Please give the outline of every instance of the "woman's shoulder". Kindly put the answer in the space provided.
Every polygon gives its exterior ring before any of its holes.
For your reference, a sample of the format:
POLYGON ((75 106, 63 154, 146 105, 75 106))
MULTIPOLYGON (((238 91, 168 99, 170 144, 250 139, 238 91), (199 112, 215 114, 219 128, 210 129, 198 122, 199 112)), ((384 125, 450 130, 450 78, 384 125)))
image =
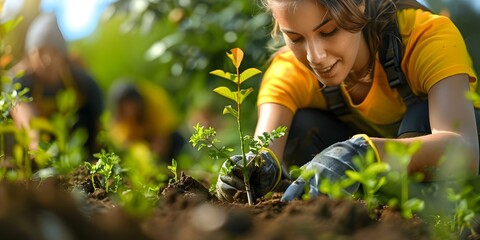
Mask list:
POLYGON ((397 20, 400 32, 402 36, 409 36, 415 33, 433 33, 441 29, 445 30, 447 28, 455 29, 455 27, 451 20, 446 16, 445 16, 421 9, 407 8, 409 9, 404 9, 397 12, 397 20))

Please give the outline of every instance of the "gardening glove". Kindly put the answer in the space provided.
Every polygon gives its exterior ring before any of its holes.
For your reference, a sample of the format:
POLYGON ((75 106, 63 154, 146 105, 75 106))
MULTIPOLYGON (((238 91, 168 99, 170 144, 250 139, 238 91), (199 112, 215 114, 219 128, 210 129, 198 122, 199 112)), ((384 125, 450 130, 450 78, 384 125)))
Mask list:
MULTIPOLYGON (((272 151, 266 148, 262 148, 259 152, 259 159, 255 159, 256 155, 250 152, 246 154, 247 169, 247 173, 249 176, 250 186, 252 190, 253 198, 260 197, 273 190, 280 180, 282 173, 282 169, 280 163, 272 151)), ((216 186, 217 196, 220 200, 232 202, 237 191, 241 191, 245 193, 245 185, 242 171, 243 163, 243 157, 240 155, 235 155, 223 163, 216 186)))
MULTIPOLYGON (((326 178, 333 183, 346 177, 345 172, 348 170, 358 171, 357 167, 352 163, 353 157, 358 156, 363 158, 368 150, 373 149, 376 159, 379 160, 379 155, 377 150, 368 136, 364 134, 357 134, 348 140, 336 143, 328 147, 318 154, 309 162, 302 166, 302 169, 306 171, 313 170, 315 174, 311 174, 306 180, 301 176, 291 183, 283 194, 281 201, 290 201, 296 198, 300 199, 304 192, 305 184, 309 184, 309 193, 310 197, 315 197, 320 195, 319 191, 321 180, 326 178)), ((343 190, 346 194, 350 195, 356 192, 361 184, 357 182, 343 190)))

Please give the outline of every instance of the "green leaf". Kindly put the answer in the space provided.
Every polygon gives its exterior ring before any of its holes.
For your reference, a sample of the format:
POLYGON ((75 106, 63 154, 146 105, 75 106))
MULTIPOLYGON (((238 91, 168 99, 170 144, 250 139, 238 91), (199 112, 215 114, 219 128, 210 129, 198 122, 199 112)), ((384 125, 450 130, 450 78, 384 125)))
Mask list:
POLYGON ((48 119, 44 118, 33 118, 31 121, 31 125, 30 123, 31 128, 48 132, 54 134, 55 134, 57 130, 55 127, 48 119))
POLYGON ((233 82, 236 82, 236 74, 235 74, 229 72, 225 72, 222 70, 216 69, 218 70, 211 71, 210 74, 218 76, 224 78, 233 82))
POLYGON ((381 177, 378 181, 376 186, 375 186, 373 190, 376 192, 377 191, 383 186, 387 183, 387 181, 386 177, 381 177))
POLYGON ((239 48, 234 48, 230 50, 231 52, 232 53, 227 53, 227 55, 231 60, 234 66, 238 69, 240 66, 244 56, 244 52, 239 48))
POLYGON ((415 212, 418 212, 423 210, 424 208, 424 201, 416 198, 412 198, 405 202, 404 207, 404 208, 409 209, 415 212))
POLYGON ((348 170, 346 171, 345 172, 345 173, 349 178, 358 182, 362 182, 363 181, 363 177, 362 176, 359 172, 348 170))
POLYGON ((223 111, 224 116, 226 114, 230 114, 234 116, 236 119, 238 115, 237 109, 236 111, 231 105, 228 105, 227 107, 226 105, 223 111))
POLYGON ((236 92, 233 92, 229 89, 226 87, 222 86, 214 89, 213 91, 219 94, 236 102, 237 102, 237 97, 236 92))
POLYGON ((240 105, 248 95, 254 91, 253 88, 250 88, 246 89, 242 89, 240 92, 240 105))
POLYGON ((238 92, 236 91, 231 91, 229 88, 222 86, 214 89, 213 91, 219 94, 236 102, 242 104, 242 103, 247 96, 254 91, 253 88, 244 89, 240 90, 240 100, 238 100, 238 95, 237 97, 238 92))
POLYGON ((366 174, 369 175, 383 173, 390 170, 390 166, 386 163, 382 163, 378 162, 380 163, 375 163, 369 166, 365 171, 366 174))
POLYGON ((261 73, 262 72, 258 69, 254 68, 249 68, 240 74, 240 84, 241 84, 245 81, 256 75, 261 73))

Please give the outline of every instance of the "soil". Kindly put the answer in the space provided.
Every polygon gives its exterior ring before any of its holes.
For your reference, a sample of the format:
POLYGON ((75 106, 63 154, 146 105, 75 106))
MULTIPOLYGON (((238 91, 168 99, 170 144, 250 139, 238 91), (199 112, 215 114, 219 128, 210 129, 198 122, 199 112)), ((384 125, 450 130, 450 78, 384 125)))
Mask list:
POLYGON ((280 201, 281 193, 275 193, 268 199, 258 199, 253 206, 237 201, 233 203, 222 202, 209 192, 206 186, 183 172, 178 181, 170 184, 159 192, 159 200, 152 214, 146 217, 137 217, 127 213, 110 199, 103 189, 94 189, 89 177, 84 170, 76 172, 74 176, 67 180, 62 178, 49 178, 43 181, 9 182, 0 182, 0 239, 20 239, 25 240, 60 239, 64 240, 75 239, 192 239, 336 239, 434 239, 431 229, 419 218, 403 219, 398 211, 387 208, 378 209, 374 218, 369 216, 365 204, 359 201, 349 200, 333 200, 326 197, 319 197, 304 201, 298 200, 286 203, 280 201), (82 189, 83 194, 78 194, 73 188, 82 189))

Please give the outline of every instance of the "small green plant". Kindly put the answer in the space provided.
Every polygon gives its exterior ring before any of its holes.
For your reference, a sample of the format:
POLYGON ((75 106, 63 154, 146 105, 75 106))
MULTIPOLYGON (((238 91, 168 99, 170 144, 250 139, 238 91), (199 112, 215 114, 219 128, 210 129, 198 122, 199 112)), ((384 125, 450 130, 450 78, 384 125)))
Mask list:
POLYGON ((157 205, 160 188, 169 180, 167 169, 159 166, 155 163, 156 157, 147 146, 140 144, 130 147, 122 156, 121 167, 124 172, 123 177, 123 184, 120 185, 118 191, 111 197, 116 197, 122 207, 129 213, 138 217, 144 217, 149 215, 157 205))
POLYGON ((170 170, 173 174, 174 175, 173 179, 169 179, 169 183, 173 182, 177 182, 178 181, 177 168, 177 163, 174 158, 173 160, 172 158, 172 164, 169 166, 167 166, 168 170, 170 170))
POLYGON ((364 161, 358 157, 354 158, 353 162, 358 169, 358 171, 352 171, 350 170, 346 171, 346 175, 352 180, 361 184, 363 190, 362 193, 363 194, 362 199, 366 202, 369 214, 373 215, 374 209, 378 207, 380 203, 377 193, 381 187, 385 185, 387 180, 386 172, 390 170, 389 164, 382 162, 376 161, 373 151, 367 151, 364 161))
MULTIPOLYGON (((418 212, 424 210, 424 201, 417 198, 413 198, 409 199, 409 185, 412 180, 409 176, 407 168, 411 160, 411 156, 420 148, 422 142, 415 142, 411 144, 404 144, 391 141, 385 142, 385 148, 387 153, 391 159, 390 160, 391 163, 397 163, 397 165, 391 168, 395 170, 389 173, 388 177, 392 180, 400 183, 400 195, 399 199, 394 198, 389 201, 389 205, 393 207, 398 206, 400 210, 403 217, 408 218, 413 218, 413 212, 418 212)), ((422 179, 414 179, 418 181, 422 179)), ((419 178, 419 175, 414 177, 419 178)))
POLYGON ((480 212, 480 196, 474 189, 472 185, 464 185, 458 194, 453 188, 447 188, 448 199, 455 204, 454 223, 453 227, 461 232, 465 229, 469 229, 473 238, 478 237, 480 233, 476 232, 473 224, 476 219, 475 218, 479 216, 480 212))
MULTIPOLYGON (((241 86, 243 82, 262 72, 255 68, 249 68, 240 73, 240 66, 244 56, 243 50, 234 47, 227 55, 236 69, 235 73, 226 72, 222 70, 214 70, 209 73, 215 75, 232 82, 236 85, 236 91, 232 91, 228 87, 224 86, 217 87, 213 91, 235 102, 237 107, 235 108, 230 105, 224 107, 223 114, 229 114, 235 117, 237 121, 237 127, 240 143, 240 151, 243 158, 242 170, 246 189, 247 197, 249 205, 253 204, 252 192, 249 181, 249 176, 247 173, 247 168, 249 164, 262 164, 255 161, 257 157, 254 158, 252 162, 247 163, 246 154, 246 144, 251 152, 257 155, 260 147, 267 147, 273 139, 278 138, 285 135, 286 127, 279 127, 270 133, 265 133, 256 140, 248 135, 244 135, 241 120, 241 105, 247 96, 253 92, 253 88, 242 89, 241 86)), ((189 140, 195 148, 198 144, 198 150, 206 147, 210 148, 209 156, 216 159, 229 159, 229 154, 235 150, 231 148, 216 146, 220 142, 216 137, 216 132, 212 127, 206 128, 197 124, 194 128, 195 132, 189 140)))
POLYGON ((121 183, 122 179, 121 175, 122 169, 120 165, 121 160, 119 156, 114 153, 107 153, 104 149, 100 152, 93 155, 98 159, 95 165, 89 162, 85 162, 85 164, 88 169, 91 176, 92 185, 96 190, 95 180, 96 175, 100 183, 107 193, 116 192, 118 188, 121 183))

